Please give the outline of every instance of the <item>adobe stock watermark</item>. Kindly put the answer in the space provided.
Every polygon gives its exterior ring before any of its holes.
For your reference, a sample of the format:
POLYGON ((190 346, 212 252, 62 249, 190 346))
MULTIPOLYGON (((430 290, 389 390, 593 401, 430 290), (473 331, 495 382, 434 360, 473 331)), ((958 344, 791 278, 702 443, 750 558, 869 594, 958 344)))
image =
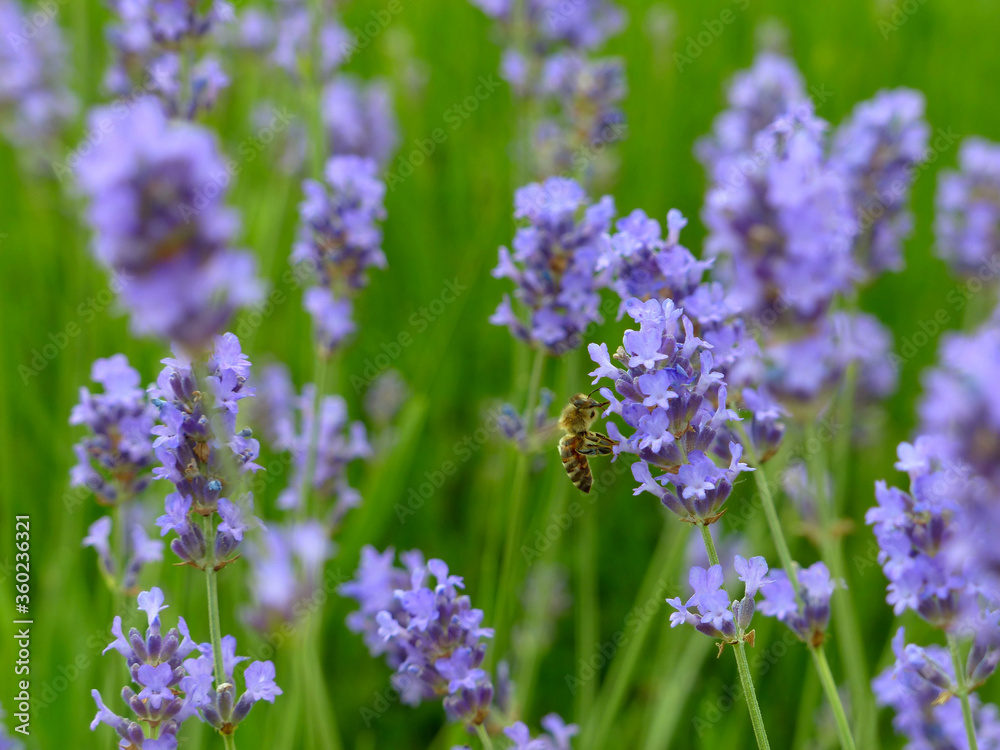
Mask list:
POLYGON ((446 109, 442 116, 446 127, 436 127, 427 137, 414 139, 414 148, 407 153, 398 156, 392 169, 386 177, 387 189, 393 191, 415 173, 417 169, 425 163, 449 137, 449 130, 453 132, 460 128, 478 109, 481 104, 490 98, 500 85, 500 81, 491 73, 489 76, 479 76, 476 88, 469 94, 446 109))
POLYGON ((594 483, 591 492, 586 496, 586 505, 578 500, 571 501, 565 512, 551 514, 542 529, 536 529, 532 537, 527 537, 527 543, 522 543, 519 551, 528 569, 542 559, 547 551, 587 512, 592 512, 602 495, 617 483, 618 477, 630 471, 630 465, 626 461, 620 460, 606 466, 597 472, 594 464, 590 467, 594 472, 594 483))
POLYGON ((1000 277, 1000 259, 993 256, 982 263, 975 272, 957 283, 945 295, 946 306, 938 308, 932 316, 917 321, 915 329, 901 337, 897 351, 889 353, 888 358, 895 371, 898 372, 911 361, 928 345, 936 341, 936 337, 963 311, 967 308, 973 298, 987 289, 995 288, 1000 277))
MULTIPOLYGON (((687 36, 684 52, 674 51, 673 60, 678 72, 682 72, 687 67, 694 63, 724 32, 728 26, 735 22, 738 14, 731 9, 726 7, 713 19, 703 21, 702 25, 704 28, 695 34, 687 36)), ((740 13, 746 11, 750 4, 750 0, 730 0, 740 13)))
POLYGON ((601 672, 614 658, 620 649, 629 643, 633 636, 654 617, 665 609, 664 602, 671 593, 677 593, 680 588, 677 582, 662 578, 658 583, 652 595, 645 602, 636 605, 626 614, 622 627, 601 643, 595 645, 589 657, 580 657, 577 662, 575 674, 567 674, 564 679, 571 694, 575 695, 583 685, 597 677, 601 672))
MULTIPOLYGON (((735 706, 744 702, 744 697, 741 685, 738 683, 725 686, 713 698, 703 703, 697 715, 692 717, 692 723, 699 737, 716 724, 735 706)), ((802 643, 789 628, 784 628, 782 637, 754 655, 751 667, 752 671, 759 677, 766 675, 796 644, 802 643)))
POLYGON ((448 478, 456 474, 460 466, 471 460, 501 429, 503 422, 503 413, 501 408, 495 408, 488 411, 482 424, 471 433, 456 441, 452 447, 453 458, 444 460, 436 470, 424 472, 422 482, 416 487, 411 487, 402 502, 397 502, 394 506, 394 511, 400 524, 405 524, 408 518, 416 514, 425 504, 446 482, 448 478))
POLYGON ((35 10, 29 14, 25 14, 20 29, 6 29, 5 37, 12 50, 16 52, 22 47, 29 44, 43 29, 53 22, 59 11, 59 6, 68 4, 69 0, 42 0, 37 5, 35 10))
POLYGON ((884 40, 888 40, 889 36, 899 30, 928 0, 903 0, 894 4, 891 8, 888 20, 878 20, 878 28, 881 33, 884 40))
POLYGON ((446 280, 438 296, 409 315, 407 321, 409 327, 399 332, 395 338, 379 345, 380 352, 373 357, 366 358, 361 369, 361 374, 351 373, 350 382, 357 396, 365 391, 377 377, 389 369, 393 362, 408 348, 414 344, 415 337, 422 334, 443 315, 447 308, 455 302, 461 294, 469 288, 457 278, 446 280))
POLYGON ((375 39, 385 31, 392 22, 404 9, 401 0, 390 0, 381 8, 369 11, 369 19, 359 26, 355 26, 351 31, 351 39, 341 44, 341 51, 346 64, 359 52, 370 46, 375 39))
POLYGON ((31 350, 29 362, 18 364, 18 373, 22 380, 22 384, 26 385, 48 367, 71 342, 81 334, 85 326, 90 324, 114 302, 116 295, 120 293, 128 283, 128 276, 117 272, 112 274, 108 287, 78 304, 75 310, 75 318, 66 323, 60 330, 49 333, 47 342, 31 350))
POLYGON ((215 205, 215 200, 224 193, 246 165, 254 161, 257 157, 279 134, 287 129, 296 116, 286 108, 279 109, 275 107, 271 109, 272 119, 252 135, 244 139, 237 148, 237 153, 243 158, 239 161, 232 158, 226 159, 222 167, 211 172, 208 180, 196 190, 190 203, 181 202, 178 207, 180 218, 186 222, 190 222, 207 207, 215 205))

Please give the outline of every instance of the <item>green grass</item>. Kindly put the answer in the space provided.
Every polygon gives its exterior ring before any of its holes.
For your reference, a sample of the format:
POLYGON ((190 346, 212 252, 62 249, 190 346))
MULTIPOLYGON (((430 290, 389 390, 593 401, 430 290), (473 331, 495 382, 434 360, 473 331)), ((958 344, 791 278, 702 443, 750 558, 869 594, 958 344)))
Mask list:
MULTIPOLYGON (((359 305, 360 334, 340 364, 337 384, 359 414, 354 380, 406 331, 413 339, 392 361, 415 393, 400 417, 400 440, 393 454, 357 473, 366 504, 349 516, 330 576, 352 574, 361 545, 418 547, 464 574, 474 603, 489 608, 499 562, 482 554, 487 539, 504 520, 512 460, 495 436, 462 461, 455 445, 483 425, 485 409, 513 393, 513 373, 526 359, 505 331, 485 323, 505 286, 489 276, 496 249, 512 235, 510 142, 515 125, 509 95, 502 85, 452 131, 445 115, 497 70, 499 54, 487 20, 465 0, 403 0, 403 11, 350 66, 366 75, 387 75, 395 81, 404 155, 442 126, 449 138, 389 195, 385 246, 390 268, 374 275, 359 305), (403 524, 394 508, 448 459, 459 469, 403 524), (422 86, 406 85, 397 50, 408 42, 427 79, 422 86), (447 282, 463 287, 456 301, 432 313, 447 282)), ((71 186, 24 172, 19 154, 0 143, 0 313, 0 530, 0 563, 13 559, 13 514, 30 514, 32 521, 32 691, 36 700, 29 748, 112 747, 109 729, 90 735, 91 687, 105 688, 109 670, 122 671, 116 656, 101 657, 114 612, 90 551, 79 548, 85 528, 102 513, 89 497, 66 507, 71 446, 78 435, 66 422, 93 360, 122 350, 150 381, 166 351, 159 342, 134 340, 107 297, 108 282, 87 251, 88 239, 71 186), (55 339, 55 356, 43 351, 55 339)), ((908 84, 927 93, 929 122, 944 132, 1000 138, 1000 111, 990 88, 1000 77, 995 32, 1000 26, 1000 7, 982 0, 922 4, 896 31, 880 28, 893 8, 866 0, 833 3, 751 2, 745 11, 720 0, 677 3, 673 48, 645 32, 648 4, 625 0, 632 23, 609 47, 627 60, 629 132, 612 192, 622 213, 639 206, 658 218, 675 206, 693 219, 684 242, 697 251, 704 233, 697 220, 705 183, 691 149, 721 106, 724 80, 751 61, 755 26, 773 16, 787 27, 793 55, 810 84, 830 93, 818 113, 835 123, 876 89, 908 84), (735 19, 690 65, 678 72, 671 55, 726 9, 735 9, 735 19)), ((686 586, 679 566, 664 572, 659 606, 605 746, 626 748, 647 741, 649 726, 675 723, 671 748, 753 747, 745 706, 718 697, 737 682, 732 656, 693 658, 689 633, 667 630, 664 599, 686 586)), ((935 358, 934 337, 906 360, 895 395, 867 445, 836 471, 849 481, 848 510, 858 527, 847 541, 847 561, 870 669, 886 666, 886 643, 897 624, 883 601, 885 580, 868 558, 873 537, 861 521, 876 478, 891 477, 896 443, 911 433, 921 370, 935 358)), ((324 671, 346 748, 449 748, 461 734, 440 735, 443 711, 434 703, 415 709, 393 704, 368 727, 361 708, 378 708, 389 673, 342 624, 348 605, 333 595, 323 621, 324 671)), ((660 510, 632 494, 627 473, 586 510, 595 515, 599 643, 626 630, 661 532, 660 510)), ((912 196, 918 227, 908 246, 906 271, 884 277, 863 295, 862 306, 880 317, 903 342, 944 308, 952 329, 963 323, 947 294, 959 284, 931 254, 935 171, 955 163, 955 143, 916 182, 912 196)), ((772 746, 829 747, 833 725, 815 720, 807 701, 821 702, 805 649, 782 640, 785 631, 761 619, 750 661, 772 746)), ((298 187, 274 166, 269 150, 242 169, 231 196, 244 215, 243 239, 279 289, 296 217, 298 187)), ((309 323, 294 289, 247 339, 251 360, 289 362, 299 385, 312 376, 309 323)), ((300 107, 292 88, 243 59, 213 123, 230 155, 255 131, 248 114, 262 99, 300 107)), ((95 103, 107 55, 101 29, 107 14, 99 0, 74 0, 57 14, 73 44, 73 82, 88 106, 95 103)), ((540 674, 524 717, 532 724, 551 710, 570 718, 575 701, 565 678, 578 672, 572 612, 556 623, 554 646, 540 655, 540 674)), ((172 606, 166 618, 182 613, 207 640, 202 578, 167 562, 142 580, 163 587, 172 606)), ((10 567, 0 564, 0 703, 10 712, 13 687, 10 567)), ((529 486, 527 535, 545 527, 553 494, 562 491, 554 448, 529 486)), ((254 650, 261 644, 237 618, 246 593, 240 564, 220 574, 223 628, 254 650)), ((260 748, 288 718, 292 700, 287 692, 273 707, 259 706, 237 734, 241 750, 260 748)), ((585 372, 552 365, 546 380, 561 399, 585 386, 585 372)), ((381 0, 355 0, 348 9, 349 24, 363 23, 381 0)), ((560 542, 557 558, 573 570, 576 528, 560 542)), ((277 475, 258 499, 269 513, 285 478, 277 475)), ((219 747, 218 740, 187 726, 188 747, 219 747)), ((619 340, 621 325, 611 320, 593 335, 598 342, 619 340)), ((792 536, 793 554, 810 563, 817 554, 801 537, 792 536)), ((759 517, 749 532, 760 541, 754 552, 773 554, 759 517)), ((885 712, 880 715, 884 747, 899 747, 885 712)), ((844 675, 834 636, 829 660, 839 681, 844 675)), ((277 649, 278 680, 291 669, 288 652, 277 649)), ((750 493, 742 484, 728 504, 737 509, 750 493)), ((83 131, 79 126, 65 146, 46 160, 60 159, 83 131)))

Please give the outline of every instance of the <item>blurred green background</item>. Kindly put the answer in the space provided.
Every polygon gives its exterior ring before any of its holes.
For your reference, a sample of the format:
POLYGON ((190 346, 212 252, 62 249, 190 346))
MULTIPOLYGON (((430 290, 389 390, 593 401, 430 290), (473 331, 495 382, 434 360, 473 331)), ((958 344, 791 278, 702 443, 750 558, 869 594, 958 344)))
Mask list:
MULTIPOLYGON (((390 268, 375 273, 359 304, 359 334, 339 366, 339 388, 360 417, 361 399, 351 375, 362 374, 405 330, 414 341, 391 360, 413 392, 397 420, 395 448, 356 473, 365 504, 348 517, 329 576, 351 576, 362 544, 421 549, 464 576, 474 604, 490 611, 497 563, 487 542, 503 532, 511 450, 493 435, 466 461, 457 459, 456 444, 484 425, 485 410, 510 397, 525 356, 506 332, 485 322, 507 285, 489 277, 498 245, 511 241, 511 144, 514 122, 509 92, 500 84, 388 198, 385 246, 390 268), (450 459, 459 467, 424 505, 400 522, 394 507, 450 459), (450 305, 437 303, 449 282, 464 289, 450 305)), ((108 278, 94 263, 70 184, 29 172, 11 146, 0 142, 0 312, 0 395, 0 643, 0 704, 11 707, 13 513, 32 517, 33 694, 37 702, 28 748, 112 747, 111 730, 87 731, 95 709, 89 693, 121 666, 116 656, 101 657, 114 613, 91 551, 79 547, 86 527, 102 513, 90 498, 67 492, 72 443, 80 436, 66 421, 94 358, 124 351, 148 382, 167 352, 161 342, 134 340, 108 297, 108 278)), ((639 206, 659 219, 675 206, 692 219, 683 239, 697 254, 704 232, 697 219, 706 184, 691 148, 723 105, 723 83, 752 60, 759 24, 774 18, 788 31, 789 49, 811 87, 828 95, 817 114, 837 124, 855 103, 886 87, 909 85, 925 92, 931 126, 953 134, 1000 138, 997 100, 991 93, 1000 76, 1000 5, 984 0, 931 3, 717 1, 657 3, 622 0, 631 23, 607 48, 627 60, 629 137, 618 147, 620 166, 612 191, 621 214, 639 206), (672 57, 727 8, 736 18, 681 71, 672 57)), ((642 585, 664 523, 659 507, 634 496, 627 472, 586 508, 597 538, 582 548, 598 573, 599 642, 634 641, 636 607, 650 605, 651 626, 602 747, 749 748, 754 744, 744 704, 723 697, 738 684, 731 656, 716 661, 710 639, 668 629, 665 596, 687 595, 682 555, 690 529, 671 520, 663 557, 670 565, 642 585)), ((497 67, 500 53, 489 20, 466 0, 402 0, 403 10, 348 66, 366 76, 383 75, 394 81, 404 160, 497 67)), ((262 270, 288 297, 259 323, 236 320, 254 332, 243 343, 255 365, 276 359, 290 364, 298 386, 312 377, 309 322, 296 291, 281 285, 296 219, 298 184, 274 166, 279 153, 267 151, 243 167, 230 196, 244 216, 243 240, 260 258, 262 270)), ((895 445, 911 433, 921 370, 935 359, 937 334, 906 357, 898 392, 868 425, 869 440, 835 474, 850 483, 849 511, 857 526, 847 540, 851 592, 861 615, 867 662, 872 675, 887 665, 887 642, 896 628, 863 519, 876 477, 894 478, 895 445)), ((350 604, 333 595, 325 611, 322 661, 345 748, 448 748, 462 737, 444 726, 440 704, 382 706, 390 672, 342 625, 350 604)), ((954 329, 964 324, 947 293, 961 285, 931 253, 935 172, 956 162, 957 141, 915 182, 912 200, 918 228, 907 246, 905 271, 885 276, 863 294, 862 305, 894 329, 898 349, 944 308, 954 329)), ((820 748, 836 743, 804 647, 783 642, 784 630, 757 618, 756 685, 773 747, 820 748)), ((523 716, 536 731, 539 717, 552 710, 585 724, 574 712, 586 690, 607 706, 606 667, 587 681, 578 663, 600 651, 596 644, 578 644, 571 609, 554 623, 554 645, 540 655, 538 683, 523 716), (585 682, 574 696, 568 675, 585 682)), ((289 84, 246 55, 228 62, 234 81, 210 120, 230 156, 257 130, 250 113, 263 100, 286 104, 301 117, 301 99, 289 84)), ((75 0, 59 7, 58 18, 71 43, 73 88, 88 106, 101 101, 100 82, 110 54, 102 38, 108 15, 100 0, 75 0)), ((206 636, 201 578, 171 565, 169 551, 161 568, 146 571, 142 583, 162 585, 173 608, 206 636)), ((526 543, 549 524, 548 510, 563 481, 553 445, 532 482, 526 543)), ((237 617, 245 598, 244 569, 235 564, 222 573, 223 630, 237 635, 243 650, 261 645, 237 617)), ((259 707, 237 734, 240 748, 267 748, 276 726, 291 720, 288 692, 271 707, 259 707)), ((549 363, 545 379, 560 401, 589 383, 584 357, 549 363)), ((578 523, 561 537, 546 559, 565 565, 571 595, 579 581, 578 523)), ((817 558, 786 500, 780 500, 796 556, 806 564, 817 558)), ((759 513, 748 527, 744 554, 774 554, 759 513)), ((349 28, 365 23, 383 0, 352 0, 343 11, 349 28)), ((273 517, 273 500, 287 478, 280 473, 258 485, 259 509, 273 517)), ((189 724, 183 747, 216 747, 219 742, 189 724)), ((879 715, 883 747, 901 747, 885 711, 879 715)), ((592 338, 619 342, 623 324, 609 320, 592 338)), ((843 675, 835 632, 829 652, 837 679, 843 675)), ((84 130, 79 124, 65 146, 46 160, 61 160, 84 130)), ((751 492, 741 484, 728 504, 738 509, 751 492)), ((278 649, 278 679, 288 672, 286 653, 278 649)), ((152 503, 166 491, 155 484, 152 503)))

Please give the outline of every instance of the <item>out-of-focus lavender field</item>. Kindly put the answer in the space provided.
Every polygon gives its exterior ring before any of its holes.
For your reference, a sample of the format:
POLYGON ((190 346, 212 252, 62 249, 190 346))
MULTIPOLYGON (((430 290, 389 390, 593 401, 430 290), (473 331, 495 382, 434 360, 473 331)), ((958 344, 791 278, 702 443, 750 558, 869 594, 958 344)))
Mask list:
POLYGON ((997 114, 999 8, 983 1, 689 2, 482 0, 239 0, 235 3, 135 0, 0 0, 0 689, 3 748, 284 748, 755 748, 796 748, 970 748, 962 703, 968 703, 979 749, 999 747, 996 612, 1000 333, 1000 145, 997 114), (617 441, 614 458, 593 455, 594 491, 579 493, 559 461, 557 415, 572 395, 599 387, 612 403, 591 427, 617 441), (18 734, 20 681, 30 677, 30 734, 18 734), (717 547, 726 580, 696 579, 717 547), (112 713, 92 733, 96 689, 112 713), (751 678, 760 714, 749 709, 743 677, 751 678), (797 577, 780 574, 786 555, 802 564, 797 577), (125 634, 104 654, 117 615, 125 634), (226 634, 246 661, 230 664, 226 634), (138 695, 132 708, 118 696, 126 684, 138 695))

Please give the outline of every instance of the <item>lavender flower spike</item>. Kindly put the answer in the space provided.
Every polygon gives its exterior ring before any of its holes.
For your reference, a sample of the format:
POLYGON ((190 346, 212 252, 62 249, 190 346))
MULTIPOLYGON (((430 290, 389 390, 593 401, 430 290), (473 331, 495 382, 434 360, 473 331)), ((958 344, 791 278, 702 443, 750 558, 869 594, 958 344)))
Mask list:
POLYGON ((291 263, 315 274, 319 283, 305 292, 305 306, 312 316, 319 345, 328 353, 339 346, 355 327, 352 317, 352 299, 367 283, 367 271, 371 268, 384 268, 387 262, 382 249, 382 233, 379 223, 385 216, 384 204, 385 184, 377 175, 378 168, 374 161, 356 156, 335 156, 326 163, 325 183, 307 179, 303 185, 305 198, 300 206, 300 222, 297 239, 291 257, 291 263))
POLYGON ((752 469, 740 461, 743 447, 731 439, 729 423, 740 418, 727 405, 727 391, 722 372, 715 371, 711 345, 694 335, 693 323, 670 300, 641 302, 634 298, 625 303, 629 314, 640 326, 639 330, 626 330, 623 346, 613 356, 625 367, 621 370, 610 362, 606 346, 589 345, 589 351, 598 368, 590 373, 596 379, 613 378, 620 402, 607 387, 600 392, 611 402, 607 413, 617 414, 633 432, 625 436, 613 422, 608 424, 608 435, 618 442, 615 453, 635 453, 641 460, 632 465, 632 473, 639 485, 633 493, 650 492, 684 521, 705 525, 718 521, 737 475, 752 469), (717 465, 712 456, 728 460, 728 467, 717 465))
POLYGON ((139 495, 148 486, 153 459, 153 451, 150 433, 157 411, 149 402, 141 385, 139 373, 131 367, 125 355, 117 354, 109 358, 95 360, 90 377, 104 387, 104 393, 94 394, 81 386, 80 400, 71 412, 70 425, 86 425, 90 434, 73 447, 79 462, 71 469, 71 485, 89 487, 101 505, 117 505, 139 495))
POLYGON ((878 93, 875 97, 856 106, 849 119, 840 125, 834 135, 830 159, 834 168, 842 174, 851 188, 855 214, 861 230, 856 245, 859 265, 872 275, 886 269, 898 270, 902 265, 902 243, 913 230, 913 219, 907 205, 913 179, 912 170, 925 162, 930 129, 924 118, 925 101, 921 92, 902 88, 878 93))
POLYGON ((190 361, 181 355, 163 360, 165 367, 151 391, 153 402, 160 410, 160 424, 155 429, 154 449, 162 466, 154 470, 155 477, 168 479, 177 489, 166 498, 166 513, 156 521, 163 535, 172 530, 177 534, 170 547, 182 560, 200 568, 206 564, 208 544, 214 544, 217 569, 233 558, 246 530, 260 524, 253 516, 253 494, 235 498, 231 494, 241 475, 261 468, 254 462, 259 453, 259 445, 248 429, 235 430, 239 401, 255 394, 247 384, 251 364, 242 353, 239 341, 233 333, 216 338, 207 363, 207 375, 199 375, 190 361), (221 520, 214 540, 205 540, 199 519, 219 512, 221 520))
POLYGON ((956 274, 971 275, 995 263, 1000 255, 1000 144, 976 137, 964 139, 960 147, 958 171, 946 170, 940 173, 936 195, 935 232, 937 254, 949 264, 956 274))
POLYGON ((773 584, 773 580, 767 578, 768 566, 763 557, 758 556, 747 560, 737 554, 734 559, 734 566, 745 586, 745 592, 742 599, 730 602, 724 586, 724 577, 721 565, 714 565, 707 569, 698 566, 692 567, 689 573, 689 582, 694 593, 685 603, 679 598, 665 600, 676 610, 670 617, 671 628, 687 623, 706 635, 720 640, 720 652, 725 643, 733 644, 744 641, 754 646, 754 631, 749 629, 755 609, 755 596, 759 590, 763 590, 773 584))
POLYGON ((605 283, 597 272, 601 236, 609 230, 614 211, 613 200, 607 195, 596 204, 588 206, 583 188, 572 179, 552 177, 542 184, 534 183, 518 190, 515 196, 515 218, 528 220, 529 225, 518 228, 513 243, 513 254, 505 247, 500 248, 498 265, 491 274, 496 278, 509 278, 515 285, 514 297, 526 310, 528 318, 522 319, 516 313, 507 294, 489 321, 494 324, 507 326, 514 336, 556 355, 577 347, 582 343, 582 334, 589 325, 601 321, 599 290, 605 283))
MULTIPOLYGON (((0 28, 4 29, 4 42, 0 47, 0 129, 14 144, 40 152, 49 147, 55 147, 54 141, 77 111, 77 101, 67 88, 64 44, 58 24, 47 21, 40 24, 30 19, 16 0, 0 0, 0 28)), ((56 176, 61 178, 60 167, 56 167, 56 176)))
POLYGON ((763 615, 775 617, 786 624, 802 641, 814 648, 821 646, 824 642, 830 615, 830 600, 838 582, 831 578, 829 571, 824 563, 818 562, 798 572, 799 592, 801 601, 797 600, 795 590, 785 571, 779 569, 772 571, 773 581, 764 591, 764 600, 758 608, 763 615))
POLYGON ((402 702, 411 705, 443 696, 445 709, 450 719, 470 725, 481 724, 486 718, 493 696, 493 684, 488 674, 480 668, 487 647, 481 640, 493 637, 493 629, 482 627, 483 611, 472 608, 470 598, 457 592, 465 586, 462 578, 450 574, 448 567, 442 560, 423 561, 423 556, 413 551, 403 556, 409 573, 392 566, 392 549, 382 556, 370 548, 365 548, 356 580, 342 586, 341 593, 358 601, 362 608, 348 618, 348 626, 353 630, 364 633, 372 655, 385 654, 389 666, 395 669, 393 684, 400 693, 402 702))
POLYGON ((79 160, 77 180, 89 200, 87 218, 94 231, 94 255, 111 272, 120 284, 119 300, 129 313, 133 333, 158 336, 194 349, 205 345, 226 323, 236 309, 257 300, 261 292, 252 255, 230 248, 239 222, 234 211, 224 206, 225 190, 231 179, 209 131, 191 124, 170 123, 157 103, 143 98, 124 117, 110 108, 95 110, 90 117, 95 129, 108 120, 116 123, 105 138, 79 160))
MULTIPOLYGON (((472 608, 469 596, 457 593, 466 586, 462 577, 451 574, 447 564, 435 558, 425 563, 423 554, 416 550, 401 555, 405 569, 394 566, 395 551, 391 548, 382 553, 367 545, 363 550, 355 579, 340 587, 341 595, 357 600, 360 608, 348 616, 347 625, 353 631, 362 633, 372 656, 385 655, 387 664, 396 671, 391 680, 403 704, 416 705, 423 701, 441 698, 448 720, 464 724, 467 730, 491 731, 498 722, 494 721, 486 729, 494 696, 493 680, 481 666, 487 645, 482 641, 493 637, 494 629, 482 627, 483 611, 472 608)), ((527 726, 519 721, 501 727, 517 748, 528 750, 571 750, 571 739, 580 729, 575 725, 567 725, 557 714, 548 714, 541 722, 548 733, 534 740, 527 726)), ((497 703, 505 724, 509 721, 509 684, 501 661, 497 703)))
POLYGON ((115 63, 105 76, 105 84, 111 93, 120 96, 129 96, 140 86, 156 95, 169 116, 192 119, 200 112, 213 106, 221 90, 228 86, 229 78, 214 57, 205 55, 187 68, 182 63, 181 56, 185 50, 194 50, 194 45, 212 34, 219 26, 235 20, 235 11, 227 0, 212 0, 203 12, 197 5, 173 0, 166 2, 153 2, 149 0, 110 0, 111 9, 117 14, 117 22, 109 29, 109 38, 116 52, 115 63))
POLYGON ((231 653, 224 654, 227 675, 214 675, 213 652, 210 644, 198 644, 192 640, 185 619, 178 617, 178 626, 163 633, 160 613, 168 607, 161 589, 155 587, 137 595, 138 609, 145 613, 147 621, 145 635, 133 627, 126 638, 120 617, 115 617, 112 632, 116 639, 104 650, 116 650, 126 661, 132 682, 139 691, 127 686, 122 690, 122 699, 134 715, 134 719, 123 718, 108 708, 97 689, 92 692, 98 711, 90 727, 93 731, 102 723, 112 727, 122 739, 120 745, 124 749, 176 750, 178 730, 183 723, 196 715, 224 734, 231 734, 258 700, 272 701, 283 692, 274 682, 275 672, 272 662, 251 662, 244 671, 245 691, 236 702, 233 671, 236 664, 246 658, 235 656, 235 639, 228 635, 222 643, 229 646, 231 653), (154 728, 158 739, 147 736, 154 728))

